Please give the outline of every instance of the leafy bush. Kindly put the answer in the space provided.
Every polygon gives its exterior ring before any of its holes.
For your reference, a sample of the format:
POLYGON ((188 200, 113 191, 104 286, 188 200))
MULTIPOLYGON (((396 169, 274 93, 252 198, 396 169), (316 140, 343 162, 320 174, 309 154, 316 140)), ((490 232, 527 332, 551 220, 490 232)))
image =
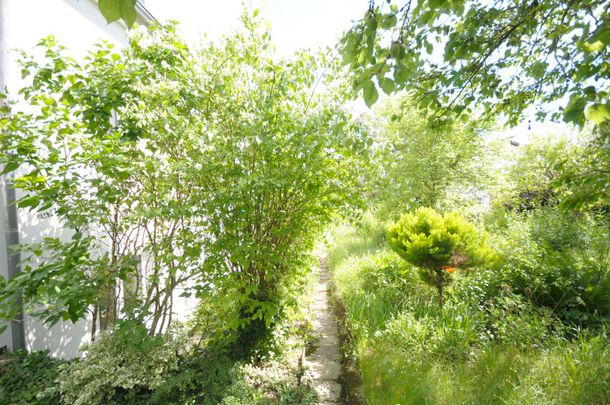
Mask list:
POLYGON ((152 392, 142 393, 141 402, 152 404, 160 403, 175 404, 188 404, 192 403, 209 405, 221 403, 231 390, 234 394, 239 391, 241 396, 250 395, 245 385, 243 392, 239 390, 241 382, 245 381, 245 377, 240 368, 240 364, 228 356, 225 348, 219 345, 209 347, 204 350, 186 354, 180 357, 178 368, 169 371, 164 377, 164 381, 152 392))
POLYGON ((494 271, 478 276, 473 276, 472 284, 479 284, 486 292, 486 296, 483 300, 499 294, 504 289, 509 289, 525 298, 536 305, 550 308, 565 321, 584 325, 589 323, 597 317, 610 315, 610 251, 608 247, 608 230, 604 221, 600 221, 591 215, 565 213, 556 209, 547 208, 520 215, 512 215, 506 228, 495 235, 494 242, 502 257, 494 271))
POLYGON ((177 35, 175 25, 169 24, 135 32, 128 47, 116 53, 110 45, 97 45, 85 65, 63 55, 65 50, 51 38, 41 41, 45 58, 41 63, 27 56, 21 65, 28 84, 20 91, 15 105, 0 105, 0 162, 6 175, 22 168, 14 183, 21 196, 18 206, 56 217, 74 233, 72 241, 49 236, 43 243, 24 247, 35 262, 17 277, 0 284, 0 317, 11 319, 15 314, 17 297, 22 297, 28 311, 51 323, 67 319, 76 321, 94 312, 92 328, 109 329, 120 319, 153 319, 146 323, 152 334, 164 332, 172 319, 172 295, 178 287, 219 308, 235 307, 222 320, 233 328, 244 358, 266 351, 275 324, 282 321, 289 298, 286 293, 309 268, 311 250, 331 219, 360 204, 361 177, 368 159, 368 137, 344 105, 349 96, 342 82, 332 81, 334 74, 317 77, 315 72, 339 69, 336 59, 299 52, 291 60, 275 58, 268 33, 262 29, 260 16, 243 14, 243 29, 194 51, 177 35), (311 91, 321 79, 323 91, 311 91))
POLYGON ((408 213, 404 215, 393 225, 388 228, 388 240, 390 247, 404 259, 419 268, 423 281, 437 289, 438 293, 439 306, 443 306, 443 289, 453 281, 452 274, 458 266, 464 268, 471 267, 491 260, 493 253, 475 227, 456 213, 451 213, 443 215, 430 208, 421 208, 412 213, 408 213))
POLYGON ((0 404, 46 404, 59 402, 59 392, 56 381, 59 367, 63 365, 65 361, 49 357, 48 351, 38 351, 30 353, 23 351, 17 351, 0 357, 0 404))
POLYGON ((84 348, 87 356, 81 361, 65 365, 60 368, 59 384, 63 401, 70 404, 126 403, 133 402, 139 397, 146 395, 163 385, 167 374, 178 369, 179 354, 184 348, 184 341, 169 334, 152 336, 148 336, 145 325, 129 323, 111 333, 106 334, 84 348))

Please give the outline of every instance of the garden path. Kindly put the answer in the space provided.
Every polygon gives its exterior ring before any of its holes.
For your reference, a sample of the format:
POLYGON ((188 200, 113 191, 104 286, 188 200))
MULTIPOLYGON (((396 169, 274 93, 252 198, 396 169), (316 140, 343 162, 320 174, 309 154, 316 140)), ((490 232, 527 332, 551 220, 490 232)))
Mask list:
POLYGON ((338 381, 341 371, 338 333, 336 321, 329 304, 329 276, 325 261, 325 258, 321 258, 319 279, 314 291, 313 304, 312 308, 315 318, 313 325, 316 333, 320 338, 319 345, 314 353, 306 357, 305 364, 307 370, 305 375, 311 382, 318 394, 320 405, 335 405, 340 403, 341 387, 338 381))

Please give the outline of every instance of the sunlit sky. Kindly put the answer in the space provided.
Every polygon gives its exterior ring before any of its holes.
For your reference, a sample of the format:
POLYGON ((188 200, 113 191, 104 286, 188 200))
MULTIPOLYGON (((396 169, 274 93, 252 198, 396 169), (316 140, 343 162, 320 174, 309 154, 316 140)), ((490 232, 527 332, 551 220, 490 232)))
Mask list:
POLYGON ((331 46, 335 44, 343 32, 348 29, 353 21, 359 19, 367 9, 369 0, 252 0, 243 2, 239 0, 225 0, 221 1, 209 0, 145 0, 144 5, 161 22, 171 19, 181 21, 181 33, 190 41, 196 41, 204 34, 211 38, 215 38, 236 28, 243 8, 242 3, 251 8, 259 8, 261 17, 270 23, 272 39, 278 53, 283 56, 288 56, 298 49, 307 48, 314 49, 318 47, 331 46))

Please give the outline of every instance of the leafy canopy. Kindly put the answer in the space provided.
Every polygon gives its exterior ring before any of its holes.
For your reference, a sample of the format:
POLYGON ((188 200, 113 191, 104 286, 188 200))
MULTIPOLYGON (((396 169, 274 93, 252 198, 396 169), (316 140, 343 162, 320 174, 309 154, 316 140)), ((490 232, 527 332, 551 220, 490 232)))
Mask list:
POLYGON ((588 119, 596 123, 610 119, 610 2, 606 0, 534 0, 530 1, 506 0, 483 2, 472 0, 410 0, 401 4, 373 0, 363 19, 356 23, 344 37, 342 51, 344 63, 349 64, 356 76, 354 85, 357 90, 362 89, 366 103, 371 106, 378 98, 378 87, 388 94, 403 89, 408 90, 420 106, 442 115, 448 111, 470 115, 476 110, 488 116, 505 115, 510 125, 516 125, 531 104, 536 107, 537 118, 541 120, 548 116, 581 125, 588 119), (563 109, 548 110, 544 105, 553 102, 563 103, 563 109))
POLYGON ((21 108, 4 108, 0 124, 0 161, 22 194, 18 206, 31 209, 36 215, 57 217, 66 228, 39 243, 26 245, 23 273, 8 281, 0 280, 0 315, 11 319, 20 290, 29 309, 49 323, 83 318, 90 312, 100 317, 101 329, 111 328, 116 320, 146 322, 150 335, 166 329, 171 322, 173 296, 178 287, 226 311, 225 326, 239 330, 244 347, 269 334, 272 325, 280 320, 310 262, 309 250, 328 222, 358 202, 361 162, 366 162, 367 137, 344 108, 348 87, 339 82, 328 82, 315 91, 316 73, 336 67, 323 55, 315 56, 303 52, 288 60, 277 60, 273 54, 269 34, 261 30, 255 16, 244 15, 241 31, 192 52, 169 25, 135 33, 126 51, 117 52, 104 43, 93 50, 83 65, 73 60, 51 38, 41 41, 46 57, 42 64, 24 55, 23 74, 30 81, 21 91, 21 108))

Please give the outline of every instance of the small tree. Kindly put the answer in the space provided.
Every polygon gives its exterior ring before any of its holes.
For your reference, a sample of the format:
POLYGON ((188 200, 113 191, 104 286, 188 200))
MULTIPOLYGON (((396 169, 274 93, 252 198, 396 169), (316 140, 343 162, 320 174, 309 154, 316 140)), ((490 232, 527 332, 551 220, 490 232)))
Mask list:
POLYGON ((430 208, 420 208, 413 213, 408 213, 404 215, 394 224, 388 228, 388 241, 392 249, 408 262, 418 267, 423 281, 437 289, 439 306, 443 307, 443 289, 453 281, 453 273, 459 268, 466 268, 489 261, 493 255, 491 248, 487 245, 483 236, 479 234, 474 226, 458 214, 454 212, 443 215, 430 208))

